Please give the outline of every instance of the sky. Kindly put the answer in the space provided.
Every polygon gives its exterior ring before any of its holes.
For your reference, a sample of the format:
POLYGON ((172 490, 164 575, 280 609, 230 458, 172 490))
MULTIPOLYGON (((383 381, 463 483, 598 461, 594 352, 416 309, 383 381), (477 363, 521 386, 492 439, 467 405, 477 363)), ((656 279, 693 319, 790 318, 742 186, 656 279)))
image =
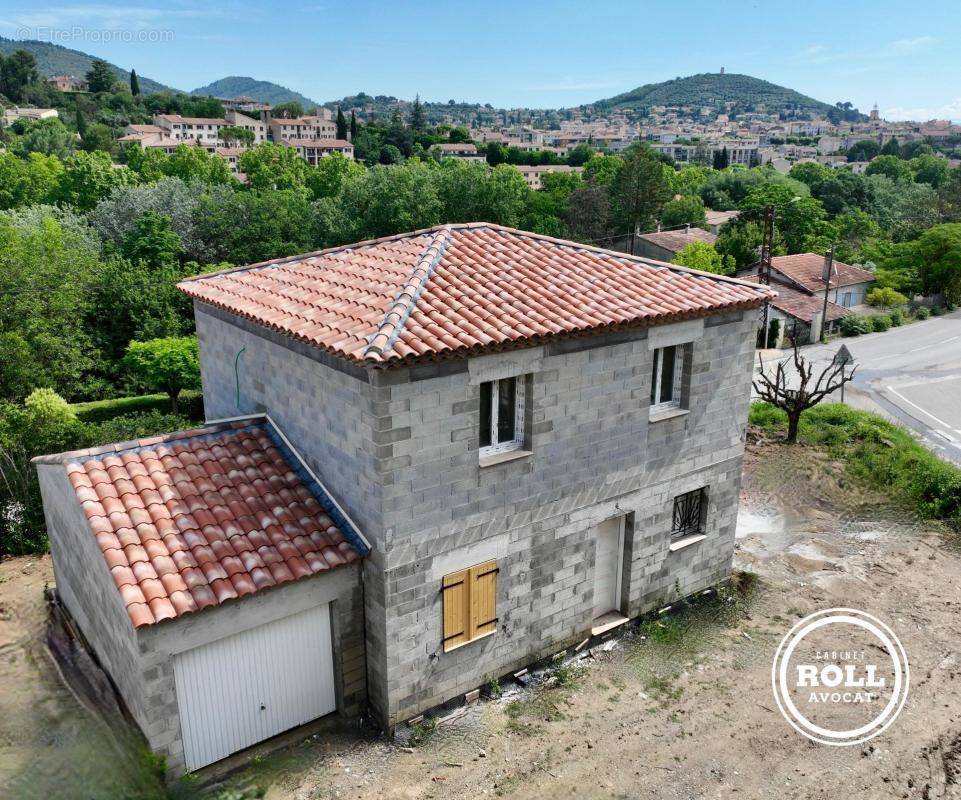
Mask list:
POLYGON ((850 101, 866 113, 876 102, 885 119, 961 118, 961 7, 956 0, 897 2, 850 0, 787 2, 606 0, 602 3, 567 0, 543 2, 384 0, 289 0, 281 4, 218 0, 189 3, 182 0, 117 0, 116 4, 62 0, 0 0, 0 35, 10 38, 39 38, 89 53, 179 89, 190 90, 229 75, 244 75, 285 85, 321 102, 364 92, 441 101, 452 99, 490 103, 497 107, 563 107, 608 97, 643 84, 703 72, 743 73, 778 83, 827 102, 850 101))

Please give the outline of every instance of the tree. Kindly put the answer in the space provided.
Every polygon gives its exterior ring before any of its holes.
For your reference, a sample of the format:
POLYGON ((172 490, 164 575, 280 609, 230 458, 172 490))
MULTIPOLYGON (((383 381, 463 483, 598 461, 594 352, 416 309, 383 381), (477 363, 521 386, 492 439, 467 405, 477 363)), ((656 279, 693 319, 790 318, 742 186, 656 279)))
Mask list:
POLYGON ((314 199, 337 197, 346 183, 366 171, 364 165, 337 152, 333 152, 320 160, 316 167, 308 170, 306 178, 306 185, 314 199))
POLYGON ((886 310, 893 307, 897 307, 905 305, 909 299, 906 296, 889 287, 876 287, 869 291, 866 298, 869 305, 879 307, 886 310))
POLYGON ((531 191, 517 170, 507 165, 501 165, 492 169, 484 164, 472 164, 449 158, 430 174, 442 207, 440 222, 466 222, 483 220, 518 228, 531 191))
POLYGON ((610 187, 613 183, 623 162, 621 156, 603 155, 594 155, 584 166, 584 177, 588 182, 592 182, 605 187, 610 187))
POLYGON ((81 151, 70 156, 65 163, 56 194, 57 200, 83 212, 89 211, 105 198, 117 187, 133 182, 133 177, 128 170, 114 168, 109 155, 101 151, 88 152, 81 151))
POLYGON ((573 166, 583 166, 594 156, 596 152, 595 148, 588 144, 584 143, 577 145, 569 151, 567 158, 568 165, 573 166))
POLYGON ((644 147, 632 147, 628 151, 611 185, 612 204, 615 218, 625 233, 633 235, 635 230, 649 228, 655 223, 664 204, 670 196, 670 189, 660 161, 654 158, 650 150, 644 147))
POLYGON ((300 102, 294 100, 279 104, 274 106, 272 110, 272 116, 276 118, 298 118, 302 116, 304 112, 303 107, 300 102))
POLYGON ((131 341, 124 362, 128 369, 150 390, 166 392, 171 399, 171 413, 178 414, 178 398, 183 389, 196 389, 200 387, 200 375, 198 345, 195 337, 171 337, 144 341, 131 341))
POLYGON ((915 182, 926 183, 937 190, 949 180, 951 169, 947 159, 925 154, 912 158, 908 165, 913 170, 915 182))
POLYGON ((880 154, 880 146, 875 140, 862 140, 852 145, 846 152, 847 160, 849 162, 870 161, 880 154))
POLYGON ((76 137, 58 118, 45 118, 28 124, 15 147, 15 151, 21 155, 27 155, 31 153, 40 153, 46 155, 55 156, 61 160, 65 160, 75 149, 76 137))
POLYGON ((25 158, 21 158, 9 152, 0 152, 0 210, 10 209, 51 202, 63 169, 61 162, 54 156, 46 156, 39 153, 31 153, 25 158))
POLYGON ((140 91, 139 80, 135 69, 132 69, 130 73, 130 91, 132 96, 136 97, 140 95, 140 91))
POLYGON ((905 181, 914 181, 914 173, 910 164, 895 156, 885 155, 874 158, 865 170, 864 174, 869 176, 876 175, 884 175, 896 182, 905 181))
POLYGON ((727 147, 725 146, 719 151, 715 151, 713 155, 713 163, 712 165, 715 170, 722 170, 728 167, 730 162, 727 147))
POLYGON ((183 250, 180 238, 172 229, 170 218, 148 209, 139 219, 123 241, 122 252, 131 261, 141 261, 151 266, 156 266, 177 261, 183 250))
POLYGON ((900 157, 900 146, 896 137, 893 137, 885 143, 881 148, 880 153, 882 155, 890 155, 900 157))
POLYGON ((661 222, 662 226, 670 228, 688 224, 706 228, 707 223, 705 205, 698 195, 689 195, 673 199, 665 204, 661 216, 661 222))
POLYGON ((336 138, 343 140, 347 139, 348 132, 346 119, 340 106, 338 105, 336 121, 336 138))
POLYGON ((108 92, 112 91, 116 78, 112 68, 106 61, 95 59, 85 76, 90 90, 92 93, 108 92))
POLYGON ((164 174, 173 177, 178 177, 185 181, 200 181, 210 184, 235 184, 235 180, 231 173, 226 160, 213 153, 210 153, 202 147, 181 143, 170 155, 153 163, 148 155, 144 164, 157 163, 164 174))
POLYGON ((117 147, 116 140, 111 129, 106 125, 102 123, 95 123, 87 127, 82 137, 81 148, 87 152, 98 150, 106 153, 112 156, 115 152, 117 147))
POLYGON ((352 142, 357 136, 358 128, 357 121, 355 112, 352 109, 351 113, 350 124, 350 138, 352 142))
POLYGON ((940 188, 938 194, 940 216, 947 222, 961 222, 961 167, 957 167, 951 171, 947 180, 940 188))
POLYGON ((568 199, 568 206, 565 220, 570 237, 578 241, 608 246, 607 238, 610 231, 610 200, 606 187, 594 182, 589 182, 584 186, 572 192, 568 199))
POLYGON ((801 415, 805 411, 821 402, 824 398, 852 380, 857 367, 844 364, 832 364, 822 369, 815 379, 815 365, 807 361, 800 353, 796 340, 793 345, 793 364, 795 376, 789 375, 785 360, 778 360, 773 376, 766 369, 760 354, 758 358, 760 367, 757 378, 753 382, 754 390, 761 399, 784 411, 788 417, 787 443, 796 443, 801 415))
POLYGON ((717 274, 727 275, 734 274, 735 264, 733 257, 729 255, 721 255, 709 242, 695 241, 688 244, 677 253, 672 263, 687 267, 717 274))
POLYGON ((410 121, 410 128, 416 132, 420 132, 424 130, 426 126, 426 119, 423 106, 419 98, 419 94, 417 94, 411 108, 410 121))
POLYGON ((449 133, 448 138, 451 143, 464 143, 470 141, 470 133, 468 129, 462 126, 458 126, 451 129, 449 133))
POLYGON ((17 50, 5 59, 0 54, 0 93, 13 102, 21 102, 24 98, 24 90, 30 85, 39 81, 39 77, 34 56, 26 50, 17 50))
POLYGON ((78 107, 75 114, 75 126, 79 135, 82 139, 86 131, 87 126, 85 118, 80 108, 78 107))
POLYGON ((486 146, 486 157, 487 163, 491 166, 496 166, 506 161, 506 148, 498 142, 489 142, 486 146))
POLYGON ((907 257, 917 270, 923 292, 927 294, 942 293, 947 301, 956 304, 961 303, 961 223, 950 223, 935 226, 926 231, 914 242, 906 243, 902 246, 907 257))

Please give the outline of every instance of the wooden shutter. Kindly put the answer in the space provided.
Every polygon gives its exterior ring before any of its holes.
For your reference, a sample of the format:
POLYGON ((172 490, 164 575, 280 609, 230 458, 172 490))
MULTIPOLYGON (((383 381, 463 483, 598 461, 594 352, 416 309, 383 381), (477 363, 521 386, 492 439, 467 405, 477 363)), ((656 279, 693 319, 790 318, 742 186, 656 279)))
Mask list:
POLYGON ((463 570, 444 577, 442 586, 443 600, 443 642, 444 650, 448 651, 459 645, 469 641, 469 570, 463 570))
POLYGON ((470 613, 470 638, 474 639, 495 631, 497 627, 496 604, 496 592, 497 570, 496 561, 492 560, 475 566, 469 569, 470 577, 471 600, 470 613))

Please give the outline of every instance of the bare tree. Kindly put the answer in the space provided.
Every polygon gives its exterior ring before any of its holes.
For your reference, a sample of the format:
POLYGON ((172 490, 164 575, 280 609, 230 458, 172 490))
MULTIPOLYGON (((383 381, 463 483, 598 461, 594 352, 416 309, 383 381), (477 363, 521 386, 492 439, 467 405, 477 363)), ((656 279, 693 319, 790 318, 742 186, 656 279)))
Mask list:
POLYGON ((790 388, 791 381, 784 361, 779 361, 773 376, 766 373, 760 353, 758 357, 761 369, 758 379, 753 382, 754 388, 760 398, 785 411, 788 417, 787 443, 796 443, 800 419, 803 412, 816 405, 827 396, 853 379, 857 367, 842 363, 833 363, 823 369, 815 379, 815 366, 801 355, 796 341, 792 341, 793 347, 793 364, 797 374, 797 388, 790 388))

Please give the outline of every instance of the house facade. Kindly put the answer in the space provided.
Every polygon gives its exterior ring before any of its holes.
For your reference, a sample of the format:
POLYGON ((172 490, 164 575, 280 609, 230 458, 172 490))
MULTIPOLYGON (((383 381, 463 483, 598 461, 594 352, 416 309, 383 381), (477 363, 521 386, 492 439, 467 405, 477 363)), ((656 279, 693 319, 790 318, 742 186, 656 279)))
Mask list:
MULTIPOLYGON (((731 566, 758 308, 772 295, 766 287, 478 222, 453 225, 191 279, 180 286, 195 302, 206 416, 236 425, 264 424, 290 446, 280 452, 326 509, 335 506, 343 563, 247 596, 227 597, 214 608, 192 609, 183 597, 183 613, 137 626, 135 635, 179 637, 177 629, 209 631, 205 619, 231 614, 231 635, 241 635, 246 605, 260 609, 249 622, 273 631, 284 616, 282 593, 321 591, 335 620, 333 696, 342 713, 362 702, 386 729, 661 604, 709 587, 728 575, 731 566)), ((59 472, 78 460, 69 455, 41 465, 63 494, 44 491, 55 563, 65 561, 67 542, 86 540, 87 555, 73 559, 61 596, 77 618, 85 570, 106 572, 82 515, 59 521, 53 508, 72 503, 59 472)), ((165 706, 164 741, 147 738, 177 766, 203 766, 184 754, 191 700, 174 680, 176 690, 165 706)), ((283 525, 272 534, 269 518, 266 536, 286 552, 283 525)), ((248 474, 241 496, 268 491, 248 474)), ((293 535, 289 562, 306 542, 293 535)), ((280 519, 285 509, 276 500, 265 504, 280 519)), ((169 661, 166 644, 150 665, 169 661)), ((295 512, 300 528, 312 527, 306 514, 295 512)), ((93 603, 79 626, 92 625, 93 603)), ((192 647, 211 644, 195 632, 192 647)))

